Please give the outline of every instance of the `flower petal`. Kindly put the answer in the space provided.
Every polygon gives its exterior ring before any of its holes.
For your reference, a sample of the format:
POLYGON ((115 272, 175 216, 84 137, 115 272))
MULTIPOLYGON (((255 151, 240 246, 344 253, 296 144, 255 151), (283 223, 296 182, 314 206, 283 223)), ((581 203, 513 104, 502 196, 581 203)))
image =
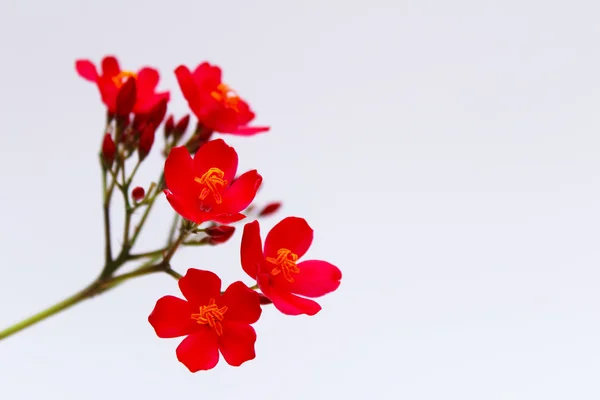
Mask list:
POLYGON ((219 277, 212 272, 190 268, 185 275, 178 281, 181 292, 188 301, 192 307, 198 307, 207 305, 211 298, 216 299, 220 298, 221 281, 219 277))
POLYGON ((205 221, 212 221, 223 224, 231 224, 239 221, 247 217, 243 214, 239 213, 203 213, 207 215, 207 218, 210 217, 210 219, 205 219, 205 221))
POLYGON ((238 161, 238 156, 235 150, 221 139, 214 139, 202 145, 194 157, 194 171, 199 177, 211 168, 217 168, 224 172, 224 178, 230 185, 237 171, 238 161))
POLYGON ((230 211, 235 212, 239 212, 244 210, 252 203, 262 182, 262 176, 254 169, 243 174, 238 178, 234 182, 223 194, 223 207, 226 207, 230 211))
POLYGON ((189 197, 178 196, 174 194, 168 190, 164 190, 164 194, 165 194, 168 201, 174 210, 181 216, 185 219, 192 221, 199 224, 203 222, 210 221, 210 217, 207 213, 203 213, 199 210, 195 201, 189 197))
POLYGON ((83 78, 87 80, 92 82, 96 82, 98 75, 97 70, 95 66, 91 61, 87 60, 76 60, 76 70, 79 75, 83 78))
POLYGON ((181 65, 175 69, 175 74, 177 79, 180 87, 183 94, 186 99, 190 104, 196 101, 197 97, 197 92, 195 83, 189 70, 186 66, 181 65))
POLYGON ((240 252, 240 256, 242 267, 247 274, 253 279, 257 279, 257 275, 261 264, 264 260, 264 256, 263 256, 259 222, 256 220, 245 225, 242 238, 240 252))
POLYGON ((202 370, 208 370, 214 368, 218 362, 219 358, 219 350, 218 337, 214 330, 207 325, 203 325, 204 328, 190 335, 182 341, 176 350, 178 360, 182 363, 192 372, 196 372, 202 370))
POLYGON ((165 182, 168 189, 175 194, 179 196, 192 196, 195 191, 194 185, 198 185, 194 182, 195 176, 192 158, 185 146, 172 148, 165 162, 164 172, 165 176, 165 182))
POLYGON ((260 133, 266 132, 270 130, 270 126, 269 128, 268 126, 262 127, 261 127, 239 126, 241 127, 238 127, 234 130, 230 132, 220 132, 223 133, 228 133, 243 136, 252 136, 257 134, 260 133))
POLYGON ((191 319, 191 314, 198 311, 191 308, 189 303, 182 299, 172 296, 164 296, 158 300, 153 310, 147 319, 154 329, 158 337, 163 338, 172 338, 190 334, 197 330, 200 325, 191 319))
POLYGON ((294 282, 290 283, 286 281, 282 282, 283 285, 287 286, 288 290, 293 293, 308 297, 319 297, 334 291, 339 287, 342 274, 340 270, 335 266, 327 262, 318 260, 308 260, 296 264, 301 271, 297 274, 293 274, 294 282))
POLYGON ((154 91, 159 81, 159 72, 155 69, 146 67, 141 69, 138 73, 137 80, 137 85, 139 96, 140 97, 151 95, 154 91))
POLYGON ((226 362, 232 366, 239 366, 245 362, 255 358, 255 344, 257 337, 254 328, 247 324, 228 322, 223 322, 223 334, 218 338, 219 342, 219 348, 226 362))
POLYGON ((281 290, 270 282, 270 274, 259 274, 258 279, 259 287, 263 294, 272 301, 274 306, 282 313, 288 315, 297 315, 304 314, 312 316, 319 312, 321 310, 321 306, 313 300, 306 299, 292 294, 292 293, 281 290))
POLYGON ((264 251, 265 257, 277 257, 277 251, 282 248, 288 249, 294 253, 299 257, 303 256, 311 245, 313 238, 313 231, 308 224, 303 218, 293 217, 287 217, 274 226, 268 234, 265 240, 265 247, 264 251))
POLYGON ((117 60, 114 56, 106 56, 102 61, 102 74, 103 76, 112 77, 117 76, 121 71, 119 64, 117 60))
POLYGON ((221 304, 228 307, 225 317, 226 321, 236 322, 250 324, 255 323, 259 318, 262 311, 260 305, 259 295, 253 290, 249 289, 243 282, 238 281, 231 284, 224 293, 221 299, 221 304))

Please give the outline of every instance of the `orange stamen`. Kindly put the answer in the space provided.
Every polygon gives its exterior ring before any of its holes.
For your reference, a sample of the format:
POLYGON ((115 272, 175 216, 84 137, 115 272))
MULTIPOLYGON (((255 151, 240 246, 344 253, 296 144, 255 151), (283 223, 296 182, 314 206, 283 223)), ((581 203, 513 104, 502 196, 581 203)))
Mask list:
POLYGON ((122 71, 117 75, 111 78, 116 87, 118 88, 122 87, 125 82, 126 82, 128 78, 132 77, 137 79, 137 73, 136 73, 129 71, 122 71))
POLYGON ((284 278, 289 282, 294 282, 294 278, 292 277, 291 273, 297 273, 301 272, 295 262, 299 259, 298 255, 285 248, 282 248, 277 251, 277 257, 267 257, 266 260, 271 263, 275 264, 277 266, 272 269, 271 274, 275 276, 281 273, 283 273, 284 278))
POLYGON ((224 306, 220 308, 216 305, 214 298, 211 298, 208 305, 204 306, 200 306, 199 313, 191 314, 191 319, 195 320, 199 324, 208 324, 211 328, 215 329, 215 332, 220 336, 223 332, 223 328, 221 322, 224 318, 224 315, 228 309, 228 307, 224 306))
POLYGON ((220 102, 224 104, 225 106, 234 110, 237 112, 239 111, 238 105, 240 101, 240 98, 235 91, 234 91, 228 86, 222 83, 218 85, 217 89, 211 92, 211 97, 220 102))
POLYGON ((228 181, 223 179, 224 173, 220 168, 211 168, 199 178, 197 177, 193 180, 198 183, 206 186, 202 191, 199 197, 202 201, 212 192, 214 197, 217 204, 222 204, 222 197, 217 186, 218 184, 222 190, 226 186, 228 181))

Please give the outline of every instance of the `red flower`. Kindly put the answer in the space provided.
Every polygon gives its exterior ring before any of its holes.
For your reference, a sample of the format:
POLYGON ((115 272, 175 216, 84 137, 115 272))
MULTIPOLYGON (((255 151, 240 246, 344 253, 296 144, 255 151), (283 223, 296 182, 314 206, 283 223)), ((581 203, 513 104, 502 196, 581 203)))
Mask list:
POLYGON ((335 266, 325 261, 309 260, 298 262, 310 247, 313 239, 313 231, 304 219, 295 217, 288 217, 279 222, 268 234, 266 238, 263 252, 261 241, 259 222, 255 221, 245 225, 241 245, 241 261, 244 271, 251 277, 257 280, 259 287, 263 294, 273 302, 274 306, 284 314, 293 315, 305 314, 314 315, 322 309, 319 304, 304 297, 320 297, 339 288, 342 272, 335 266))
POLYGON ((219 350, 227 363, 233 366, 239 366, 245 362, 255 358, 255 350, 256 332, 250 324, 256 323, 261 314, 259 295, 240 281, 231 284, 221 296, 221 279, 213 272, 194 269, 189 269, 184 277, 179 280, 179 287, 187 301, 173 296, 165 296, 158 300, 148 319, 159 338, 172 338, 188 335, 176 349, 177 358, 192 372, 211 369, 219 362, 219 350))
POLYGON ((221 139, 206 142, 192 158, 184 146, 172 148, 165 164, 166 196, 172 207, 183 217, 197 223, 208 221, 213 221, 224 224, 233 223, 246 217, 241 212, 252 202, 262 181, 262 177, 254 170, 246 172, 233 181, 236 173, 238 162, 237 153, 221 139))
POLYGON ((180 87, 191 109, 203 126, 212 131, 248 136, 267 131, 271 127, 251 127, 247 126, 255 117, 254 113, 246 102, 239 97, 236 93, 221 81, 221 69, 204 61, 192 72, 185 66, 179 66, 175 71, 180 87))
POLYGON ((116 58, 112 56, 107 56, 102 61, 102 74, 99 75, 95 66, 90 60, 76 60, 76 70, 81 77, 89 81, 96 83, 101 94, 102 100, 107 107, 110 113, 115 114, 117 106, 117 96, 121 88, 131 76, 137 81, 135 86, 137 93, 135 103, 132 111, 137 114, 143 114, 148 112, 162 100, 169 100, 169 92, 155 92, 159 79, 159 74, 155 69, 146 67, 141 69, 136 73, 128 71, 122 71, 116 58))

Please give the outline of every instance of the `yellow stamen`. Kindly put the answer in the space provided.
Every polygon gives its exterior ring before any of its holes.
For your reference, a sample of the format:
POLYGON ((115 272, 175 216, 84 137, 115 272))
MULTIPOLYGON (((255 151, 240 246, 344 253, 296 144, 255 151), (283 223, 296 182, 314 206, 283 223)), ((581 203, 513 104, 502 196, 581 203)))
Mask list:
POLYGON ((297 273, 301 272, 295 262, 299 259, 298 255, 285 248, 282 248, 277 251, 277 257, 267 257, 266 260, 271 263, 277 265, 271 270, 271 274, 275 276, 281 273, 283 273, 284 278, 289 282, 294 282, 294 278, 292 277, 291 273, 297 273))
POLYGON ((211 328, 215 329, 215 332, 220 336, 223 332, 223 328, 221 322, 224 318, 224 315, 228 309, 228 307, 224 306, 220 308, 216 305, 214 298, 211 298, 208 305, 204 306, 200 306, 199 313, 191 314, 191 319, 195 320, 199 324, 208 324, 211 328))
POLYGON ((121 71, 120 73, 112 78, 113 82, 117 88, 118 88, 122 87, 125 82, 126 82, 128 78, 132 77, 136 79, 137 79, 137 73, 136 73, 129 71, 121 71))
POLYGON ((218 85, 217 89, 211 92, 211 96, 216 100, 222 103, 227 107, 237 111, 235 112, 239 111, 238 105, 240 101, 240 98, 235 91, 234 91, 228 86, 222 83, 218 85))
POLYGON ((224 173, 220 168, 211 168, 199 178, 197 177, 193 180, 196 182, 203 185, 207 185, 202 190, 199 198, 203 200, 212 192, 214 197, 217 204, 222 204, 222 197, 219 191, 221 188, 221 190, 227 185, 228 181, 223 179, 224 173), (220 189, 216 187, 219 185, 220 189))

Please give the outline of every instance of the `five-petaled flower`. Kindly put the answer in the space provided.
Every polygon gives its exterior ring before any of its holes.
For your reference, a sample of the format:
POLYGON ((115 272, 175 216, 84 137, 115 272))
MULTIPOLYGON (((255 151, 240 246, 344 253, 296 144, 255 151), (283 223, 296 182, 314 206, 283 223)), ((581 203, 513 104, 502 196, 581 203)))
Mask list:
POLYGON ((185 66, 181 65, 175 71, 181 90, 192 111, 196 116, 204 129, 217 132, 247 136, 267 131, 270 127, 251 127, 247 125, 254 119, 255 115, 246 102, 235 92, 221 80, 222 73, 220 68, 206 62, 202 63, 192 72, 185 66))
POLYGON ((265 296, 271 300, 276 308, 284 314, 293 315, 305 314, 313 315, 321 310, 320 304, 305 297, 319 297, 335 290, 339 287, 342 274, 337 267, 325 261, 313 260, 299 261, 309 248, 313 239, 313 231, 304 219, 295 217, 287 217, 273 227, 266 237, 263 252, 261 240, 259 222, 254 221, 245 225, 241 245, 241 263, 244 270, 251 278, 256 279, 260 289, 265 296))
POLYGON ((182 217, 197 223, 212 221, 224 224, 233 223, 246 217, 240 212, 248 207, 253 200, 262 181, 262 177, 254 170, 248 171, 234 180, 238 163, 237 153, 221 139, 216 139, 205 143, 192 158, 187 149, 183 146, 172 149, 165 163, 165 180, 167 189, 164 191, 171 205, 182 217))
POLYGON ((155 69, 146 67, 141 69, 136 73, 134 72, 121 70, 118 62, 116 58, 112 56, 106 56, 101 63, 101 74, 99 74, 94 64, 89 60, 76 60, 76 70, 81 77, 89 81, 96 83, 100 92, 103 103, 107 106, 109 112, 113 115, 116 111, 117 105, 117 97, 120 90, 129 78, 134 78, 136 82, 136 91, 137 93, 134 106, 132 111, 137 114, 145 114, 149 112, 161 101, 168 101, 170 96, 169 92, 155 92, 159 79, 159 72, 155 69))
POLYGON ((219 361, 219 351, 229 365, 238 366, 247 361, 255 358, 256 333, 251 325, 257 321, 261 314, 259 295, 240 281, 232 283, 221 295, 221 280, 217 275, 209 271, 189 269, 184 277, 179 280, 179 287, 186 300, 171 296, 165 296, 158 300, 154 309, 148 319, 160 338, 172 338, 188 335, 176 349, 177 358, 192 372, 212 369, 219 361))

